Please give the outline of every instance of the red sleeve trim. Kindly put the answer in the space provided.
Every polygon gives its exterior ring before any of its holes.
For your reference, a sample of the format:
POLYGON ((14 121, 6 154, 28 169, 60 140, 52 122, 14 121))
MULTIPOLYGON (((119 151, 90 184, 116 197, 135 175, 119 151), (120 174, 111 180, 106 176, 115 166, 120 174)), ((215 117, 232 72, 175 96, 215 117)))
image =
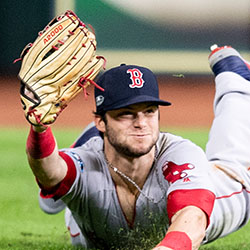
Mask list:
POLYGON ((63 180, 55 186, 51 188, 47 189, 48 188, 44 188, 38 183, 41 189, 41 193, 40 194, 42 198, 53 198, 56 200, 60 198, 66 194, 70 189, 73 184, 76 177, 76 170, 75 165, 71 157, 66 154, 62 152, 59 152, 59 154, 65 161, 67 163, 68 169, 67 173, 63 180))
POLYGON ((212 212, 213 206, 214 206, 215 196, 211 191, 204 189, 197 189, 193 190, 176 190, 172 192, 168 195, 167 209, 169 220, 170 222, 172 217, 177 211, 178 211, 187 206, 195 206, 199 208, 205 212, 207 216, 208 220, 208 222, 207 227, 209 224, 209 219, 212 212))

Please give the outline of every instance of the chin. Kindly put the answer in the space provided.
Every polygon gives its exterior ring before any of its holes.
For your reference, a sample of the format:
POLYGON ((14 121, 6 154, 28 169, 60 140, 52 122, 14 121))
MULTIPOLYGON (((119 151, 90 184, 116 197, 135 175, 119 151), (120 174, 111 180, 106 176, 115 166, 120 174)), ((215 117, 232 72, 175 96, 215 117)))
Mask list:
POLYGON ((138 157, 142 156, 147 154, 152 150, 153 146, 151 146, 147 147, 139 148, 141 147, 135 147, 128 149, 128 153, 129 151, 131 155, 134 155, 138 157))

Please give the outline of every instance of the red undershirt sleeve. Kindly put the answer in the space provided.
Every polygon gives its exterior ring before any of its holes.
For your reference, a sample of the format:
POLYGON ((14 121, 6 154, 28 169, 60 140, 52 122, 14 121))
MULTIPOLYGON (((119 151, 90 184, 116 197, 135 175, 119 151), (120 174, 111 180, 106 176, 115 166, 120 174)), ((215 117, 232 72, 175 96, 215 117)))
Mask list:
POLYGON ((204 211, 207 216, 208 220, 208 222, 207 227, 209 224, 209 219, 212 212, 213 206, 214 206, 215 196, 211 191, 204 189, 196 189, 194 190, 176 190, 172 192, 168 195, 167 207, 168 217, 169 217, 169 221, 171 221, 172 216, 178 211, 187 206, 195 206, 199 208, 204 211))
POLYGON ((68 168, 66 175, 62 181, 55 186, 51 188, 46 188, 41 185, 37 179, 38 184, 41 189, 41 193, 40 194, 42 198, 53 198, 56 200, 60 198, 66 194, 70 189, 74 182, 76 177, 76 170, 74 162, 71 158, 70 156, 63 152, 59 152, 59 154, 64 160, 67 164, 68 168))

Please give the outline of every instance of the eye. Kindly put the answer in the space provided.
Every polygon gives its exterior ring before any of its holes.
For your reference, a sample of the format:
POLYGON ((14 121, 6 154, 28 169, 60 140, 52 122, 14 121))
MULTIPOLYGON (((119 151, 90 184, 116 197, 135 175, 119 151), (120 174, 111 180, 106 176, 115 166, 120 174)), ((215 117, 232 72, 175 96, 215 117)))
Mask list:
POLYGON ((147 112, 145 113, 152 113, 156 110, 151 109, 149 109, 145 111, 147 112))
POLYGON ((119 112, 118 117, 122 117, 131 116, 133 115, 132 112, 128 111, 124 111, 120 113, 119 112))
POLYGON ((144 113, 148 114, 152 114, 156 112, 157 111, 157 107, 150 107, 144 111, 146 112, 144 113))

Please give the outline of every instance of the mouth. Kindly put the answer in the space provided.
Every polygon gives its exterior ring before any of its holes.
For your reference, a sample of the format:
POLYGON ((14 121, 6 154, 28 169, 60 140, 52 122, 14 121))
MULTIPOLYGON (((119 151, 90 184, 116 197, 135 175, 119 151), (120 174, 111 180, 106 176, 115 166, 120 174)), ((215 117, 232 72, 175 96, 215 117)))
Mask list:
POLYGON ((132 134, 129 136, 140 138, 142 138, 150 135, 147 133, 143 133, 145 134, 132 134))

